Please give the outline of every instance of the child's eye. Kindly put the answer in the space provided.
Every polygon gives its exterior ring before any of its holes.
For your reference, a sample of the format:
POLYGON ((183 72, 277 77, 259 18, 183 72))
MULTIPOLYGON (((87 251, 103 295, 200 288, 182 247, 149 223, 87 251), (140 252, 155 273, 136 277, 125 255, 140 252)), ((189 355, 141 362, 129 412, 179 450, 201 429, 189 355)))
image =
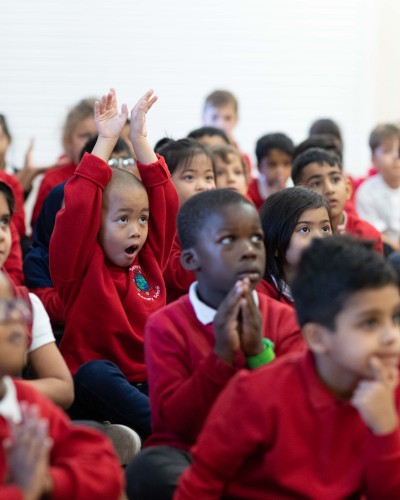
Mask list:
POLYGON ((194 179, 193 175, 188 174, 184 176, 183 175, 183 180, 187 182, 190 182, 194 180, 194 179))
POLYGON ((394 314, 393 319, 393 323, 396 325, 400 325, 400 312, 398 312, 394 314))
POLYGON ((367 318, 362 321, 361 324, 361 328, 365 330, 372 330, 377 327, 378 323, 378 321, 376 318, 370 317, 372 318, 367 318))
POLYGON ((252 243, 258 243, 262 241, 263 239, 262 235, 258 233, 253 235, 252 235, 251 239, 252 243))
POLYGON ((10 219, 8 218, 4 218, 0 220, 0 224, 2 228, 8 228, 10 225, 10 219))
POLYGON ((331 227, 328 225, 322 227, 322 231, 326 233, 331 234, 331 227))
POLYGON ((301 233, 305 234, 310 232, 310 229, 306 226, 299 228, 298 232, 301 233))
POLYGON ((122 216, 120 217, 116 220, 117 224, 123 225, 124 224, 128 221, 128 220, 127 216, 122 216))
POLYGON ((207 176, 206 179, 208 182, 214 182, 214 180, 215 180, 213 175, 209 175, 211 176, 207 176))
POLYGON ((144 215, 142 215, 139 220, 140 223, 144 225, 147 224, 148 220, 148 216, 144 215))
POLYGON ((310 182, 309 186, 311 189, 315 188, 319 188, 321 186, 321 182, 319 181, 315 181, 311 183, 310 182))
POLYGON ((234 239, 234 237, 232 236, 227 236, 223 237, 220 241, 220 242, 222 245, 226 245, 232 243, 234 239))
POLYGON ((342 179, 340 176, 334 176, 332 179, 333 184, 335 184, 339 183, 342 179))

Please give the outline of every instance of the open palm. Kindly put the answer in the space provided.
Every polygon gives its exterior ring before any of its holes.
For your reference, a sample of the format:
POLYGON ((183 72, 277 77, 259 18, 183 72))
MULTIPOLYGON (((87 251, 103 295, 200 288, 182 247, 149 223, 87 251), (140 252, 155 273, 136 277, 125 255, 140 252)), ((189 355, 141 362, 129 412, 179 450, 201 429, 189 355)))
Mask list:
POLYGON ((119 136, 126 122, 128 112, 126 104, 121 105, 121 112, 118 114, 118 108, 116 94, 114 89, 111 89, 107 95, 102 97, 101 101, 95 103, 94 117, 99 136, 107 138, 114 138, 119 136))

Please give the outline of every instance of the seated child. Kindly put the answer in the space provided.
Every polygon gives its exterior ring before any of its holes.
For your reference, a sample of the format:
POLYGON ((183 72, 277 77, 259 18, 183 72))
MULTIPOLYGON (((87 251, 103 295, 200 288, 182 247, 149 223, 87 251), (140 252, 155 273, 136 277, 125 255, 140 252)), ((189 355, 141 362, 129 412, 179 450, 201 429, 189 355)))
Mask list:
POLYGON ((215 165, 216 185, 217 188, 227 188, 235 190, 244 196, 246 196, 249 184, 247 167, 241 154, 234 148, 228 145, 222 146, 213 146, 212 151, 215 165))
POLYGON ((61 183, 69 179, 74 173, 80 159, 80 153, 83 147, 89 138, 96 135, 97 132, 93 118, 93 112, 95 101, 93 98, 86 98, 78 102, 69 112, 64 123, 62 140, 65 153, 60 162, 54 167, 47 170, 41 182, 33 210, 31 224, 33 229, 45 198, 52 188, 61 183))
POLYGON ((151 316, 147 323, 145 333, 145 352, 149 381, 153 433, 145 444, 149 446, 137 456, 127 469, 127 491, 129 498, 152 499, 171 499, 179 476, 191 461, 189 449, 194 443, 214 400, 233 376, 243 368, 252 369, 271 360, 268 354, 271 339, 277 356, 293 351, 303 351, 304 347, 293 309, 254 291, 264 272, 265 260, 262 229, 257 211, 251 202, 233 190, 219 189, 201 193, 191 198, 181 207, 178 217, 178 232, 182 247, 182 264, 196 274, 197 282, 191 285, 189 293, 151 316))
MULTIPOLYGON (((166 140, 157 148, 157 152, 164 157, 179 197, 180 207, 190 198, 197 193, 207 190, 215 189, 215 174, 213 161, 213 157, 209 148, 195 140, 189 138, 185 138, 176 141, 171 139, 166 140)), ((175 237, 167 267, 164 273, 164 278, 167 291, 167 304, 187 293, 192 282, 195 281, 195 274, 183 268, 181 264, 181 249, 179 241, 177 237, 175 237)))
MULTIPOLYGON (((54 337, 48 316, 39 298, 33 294, 29 294, 27 288, 13 285, 15 295, 24 299, 30 308, 32 319, 28 326, 29 340, 27 355, 27 360, 34 372, 35 379, 28 382, 55 403, 65 409, 69 407, 73 400, 73 385, 70 373, 56 346, 54 337)), ((6 265, 12 244, 11 225, 14 207, 14 198, 11 188, 0 181, 0 220, 1 224, 0 231, 0 267, 3 271, 6 265)))
POLYGON ((70 412, 74 418, 108 421, 133 428, 144 439, 150 432, 150 411, 148 402, 143 337, 145 322, 150 314, 165 305, 166 295, 162 273, 166 266, 175 234, 175 216, 178 209, 177 195, 164 160, 157 157, 147 141, 146 114, 156 100, 149 90, 138 102, 131 113, 131 139, 136 153, 142 182, 131 173, 119 168, 112 169, 106 164, 126 120, 127 110, 124 104, 119 115, 113 88, 95 107, 95 120, 99 136, 91 155, 85 154, 75 173, 64 187, 65 207, 58 213, 50 247, 50 270, 55 289, 64 302, 66 323, 60 349, 74 377, 75 389, 75 400, 70 412))
POLYGON ((370 135, 369 143, 372 155, 372 162, 378 173, 364 181, 360 186, 356 194, 356 205, 359 215, 375 227, 382 235, 383 242, 388 246, 387 252, 400 249, 400 169, 399 152, 400 146, 399 129, 394 125, 387 124, 377 126, 370 135))
POLYGON ((194 130, 188 134, 188 138, 194 139, 206 145, 211 146, 217 146, 230 145, 229 139, 225 132, 221 129, 215 127, 205 126, 194 130))
POLYGON ((63 499, 92 500, 103 498, 119 500, 123 484, 121 468, 108 440, 99 433, 79 426, 72 425, 63 412, 24 381, 14 380, 9 376, 22 371, 27 345, 27 322, 29 322, 29 306, 20 299, 15 299, 11 286, 4 274, 0 273, 0 426, 3 445, 0 454, 0 472, 1 476, 0 495, 1 499, 15 499, 38 500, 42 498, 63 499))
POLYGON ((360 238, 367 239, 373 241, 376 250, 382 253, 383 249, 382 240, 378 231, 369 223, 357 217, 354 212, 345 212, 345 203, 350 198, 351 190, 350 182, 343 173, 340 159, 332 153, 318 148, 312 148, 302 153, 296 157, 293 163, 292 176, 293 180, 296 185, 302 185, 315 191, 324 196, 328 201, 330 208, 332 220, 332 228, 334 232, 351 234, 360 238))
POLYGON ((294 145, 291 139, 283 133, 272 133, 263 136, 256 142, 256 153, 259 176, 251 181, 248 190, 248 195, 259 210, 264 200, 271 194, 293 185, 290 178, 292 165, 292 160, 294 149, 294 145))
POLYGON ((251 500, 306 498, 340 500, 346 498, 391 499, 400 498, 400 449, 398 365, 400 360, 400 297, 395 272, 382 256, 368 248, 364 243, 351 240, 346 236, 335 236, 325 239, 317 239, 305 250, 292 287, 296 310, 309 351, 296 356, 287 356, 255 371, 241 371, 231 382, 213 407, 192 453, 193 463, 183 474, 174 500, 233 498, 251 500))
POLYGON ((330 212, 328 204, 324 197, 313 191, 300 187, 291 187, 270 195, 262 206, 260 212, 261 222, 264 234, 264 244, 266 252, 266 267, 264 276, 255 289, 260 293, 264 293, 272 298, 290 305, 294 305, 290 288, 290 284, 296 271, 302 253, 311 243, 314 238, 323 238, 332 235, 332 226, 330 212))
MULTIPOLYGON (((233 130, 239 121, 238 108, 239 107, 237 98, 230 92, 226 90, 215 90, 205 98, 203 110, 203 126, 219 128, 224 131, 228 138, 231 145, 240 150, 239 146, 233 136, 233 130)), ((241 152, 250 174, 251 164, 249 156, 241 152)))

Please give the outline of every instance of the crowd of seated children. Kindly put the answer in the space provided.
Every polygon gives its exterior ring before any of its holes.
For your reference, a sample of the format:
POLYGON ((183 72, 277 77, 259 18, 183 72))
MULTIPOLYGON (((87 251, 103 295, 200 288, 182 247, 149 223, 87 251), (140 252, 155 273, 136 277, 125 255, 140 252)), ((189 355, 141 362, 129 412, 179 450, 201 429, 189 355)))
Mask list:
POLYGON ((181 207, 178 217, 178 231, 182 249, 182 265, 196 274, 197 281, 191 285, 189 293, 152 315, 147 322, 145 333, 145 354, 149 380, 152 421, 152 434, 145 444, 146 448, 136 457, 127 469, 127 490, 129 498, 154 499, 171 499, 179 476, 191 461, 190 450, 214 401, 226 384, 240 369, 255 368, 271 360, 269 353, 272 340, 277 358, 289 352, 302 351, 304 347, 293 309, 253 290, 264 274, 265 254, 262 230, 257 210, 251 202, 233 190, 218 189, 203 192, 192 197, 181 207))
POLYGON ((13 288, 4 274, 0 272, 0 428, 2 444, 0 455, 1 480, 0 489, 0 497, 6 499, 15 499, 38 500, 42 498, 64 499, 69 498, 92 500, 103 498, 118 500, 122 491, 123 481, 121 467, 109 442, 102 434, 90 429, 71 424, 64 412, 27 382, 10 378, 23 370, 28 342, 27 325, 30 321, 30 306, 13 293, 13 288))
POLYGON ((346 236, 335 236, 324 239, 316 239, 304 253, 292 286, 296 310, 309 351, 298 355, 286 356, 254 371, 243 370, 234 377, 214 405, 192 452, 192 465, 182 474, 174 500, 241 498, 248 500, 262 500, 282 498, 349 498, 392 499, 400 497, 400 447, 398 366, 400 359, 400 297, 396 273, 382 256, 361 243, 348 240, 346 236))
POLYGON ((376 127, 371 133, 369 141, 372 157, 372 161, 377 173, 364 181, 357 190, 356 197, 356 207, 359 215, 375 227, 382 235, 382 239, 386 246, 386 253, 400 249, 400 163, 399 155, 400 143, 400 131, 395 125, 385 124, 376 127))
POLYGON ((313 191, 302 187, 292 187, 277 192, 268 197, 261 207, 260 215, 264 236, 264 243, 266 254, 266 263, 264 276, 257 286, 257 291, 289 305, 293 305, 293 297, 291 292, 290 285, 301 257, 303 250, 309 246, 314 238, 323 238, 332 235, 332 224, 329 206, 325 198, 313 191))
MULTIPOLYGON (((215 188, 215 173, 213 155, 208 147, 192 138, 186 138, 178 140, 166 139, 161 141, 156 149, 157 153, 164 157, 178 195, 180 207, 196 193, 215 188)), ((190 285, 195 279, 194 274, 181 266, 181 248, 179 240, 176 235, 174 241, 168 263, 163 275, 167 291, 167 304, 187 293, 190 285)))
POLYGON ((79 162, 81 151, 88 139, 93 136, 98 135, 93 118, 93 114, 95 98, 86 98, 78 102, 69 112, 66 118, 63 129, 62 141, 64 149, 64 154, 53 168, 47 169, 40 184, 32 214, 31 223, 33 229, 45 198, 52 188, 61 183, 69 179, 73 174, 79 162))
POLYGON ((293 185, 291 181, 291 172, 294 147, 293 141, 289 137, 282 133, 267 134, 258 139, 256 146, 257 167, 259 174, 257 178, 253 179, 250 183, 248 191, 248 195, 258 209, 259 209, 266 198, 273 193, 293 185))
POLYGON ((346 497, 396 498, 399 494, 398 475, 397 373, 394 367, 400 356, 398 290, 393 271, 372 246, 398 267, 400 243, 400 132, 391 123, 376 127, 370 137, 373 165, 378 173, 361 184, 356 196, 360 219, 352 202, 357 182, 342 171, 343 140, 339 126, 331 119, 319 119, 310 127, 310 136, 296 147, 285 133, 268 133, 255 144, 259 178, 251 179, 250 159, 240 151, 232 133, 238 121, 238 101, 232 93, 220 89, 208 95, 203 108, 203 125, 181 140, 161 139, 153 150, 148 141, 146 115, 157 99, 150 90, 135 105, 129 121, 125 104, 119 111, 114 89, 99 101, 84 98, 68 113, 63 132, 64 155, 44 176, 33 213, 33 243, 28 255, 23 195, 40 169, 33 166, 33 142, 28 149, 24 166, 17 174, 5 157, 12 139, 5 118, 0 114, 0 267, 6 275, 0 274, 0 332, 11 324, 28 333, 26 342, 12 330, 6 344, 23 344, 27 365, 23 372, 24 382, 14 382, 0 369, 0 421, 4 427, 3 488, 29 500, 51 493, 56 499, 76 481, 75 498, 118 498, 122 485, 121 472, 111 447, 93 431, 73 430, 62 410, 75 420, 94 420, 93 425, 114 438, 120 463, 124 465, 145 446, 126 469, 127 493, 131 499, 213 498, 346 497), (68 478, 59 461, 60 443, 66 447, 72 473, 68 478), (75 440, 82 440, 86 465, 75 465, 75 440), (22 398, 37 406, 18 405, 22 398), (327 467, 316 459, 329 456, 327 467), (256 397, 273 384, 266 397, 256 397), (331 233, 354 235, 354 240, 331 233), (107 465, 114 478, 102 472, 107 465), (56 412, 44 397, 59 407, 56 412), (53 330, 61 344, 58 351, 53 330), (64 433, 72 446, 63 443, 64 433), (329 406, 329 415, 319 411, 329 406))
POLYGON ((347 233, 366 239, 372 240, 377 251, 383 253, 383 248, 382 239, 380 233, 369 223, 361 219, 353 212, 346 213, 345 208, 346 201, 350 199, 351 187, 350 180, 343 174, 341 160, 332 153, 318 148, 312 148, 305 151, 296 157, 293 163, 292 176, 293 180, 296 185, 302 185, 316 191, 325 197, 330 207, 332 222, 332 227, 334 232, 347 233))

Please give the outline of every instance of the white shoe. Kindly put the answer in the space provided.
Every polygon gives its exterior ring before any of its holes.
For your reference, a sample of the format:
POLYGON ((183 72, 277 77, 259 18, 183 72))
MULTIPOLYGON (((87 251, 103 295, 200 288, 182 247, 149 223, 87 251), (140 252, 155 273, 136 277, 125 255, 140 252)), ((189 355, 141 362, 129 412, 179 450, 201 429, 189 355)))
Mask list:
POLYGON ((132 460, 134 456, 138 454, 141 448, 141 440, 138 434, 132 429, 124 425, 118 424, 112 424, 109 422, 103 422, 102 425, 104 434, 112 441, 115 450, 122 465, 127 465, 132 460))

